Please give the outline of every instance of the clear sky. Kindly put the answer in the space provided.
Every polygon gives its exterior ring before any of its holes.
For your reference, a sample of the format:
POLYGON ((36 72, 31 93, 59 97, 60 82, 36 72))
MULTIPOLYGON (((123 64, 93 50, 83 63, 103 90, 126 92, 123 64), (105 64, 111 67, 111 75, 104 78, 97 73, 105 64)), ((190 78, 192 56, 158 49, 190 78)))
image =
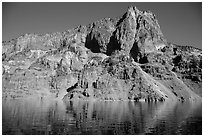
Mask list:
POLYGON ((153 12, 156 16, 160 25, 162 32, 169 42, 181 45, 187 45, 202 48, 202 3, 183 3, 166 3, 168 2, 160 3, 156 2, 152 3, 148 2, 143 3, 118 2, 106 3, 108 2, 98 3, 100 2, 92 3, 89 2, 85 3, 69 3, 71 2, 63 3, 30 3, 5 3, 5 1, 2 5, 2 40, 5 41, 13 39, 18 37, 23 34, 28 33, 35 33, 44 34, 50 32, 59 32, 76 27, 79 25, 86 25, 93 22, 105 17, 115 17, 122 16, 127 10, 128 6, 136 6, 140 10, 149 10, 153 12))

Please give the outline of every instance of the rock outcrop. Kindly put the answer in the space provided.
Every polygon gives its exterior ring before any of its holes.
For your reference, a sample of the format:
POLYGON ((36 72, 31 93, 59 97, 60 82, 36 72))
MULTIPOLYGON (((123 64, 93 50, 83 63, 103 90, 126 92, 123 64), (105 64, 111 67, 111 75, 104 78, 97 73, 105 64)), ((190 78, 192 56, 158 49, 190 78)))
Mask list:
POLYGON ((164 101, 167 99, 184 101, 201 99, 202 79, 202 50, 191 47, 180 46, 167 42, 162 33, 155 15, 148 11, 140 11, 135 7, 129 7, 126 13, 120 18, 105 18, 90 24, 86 26, 82 26, 59 33, 55 33, 42 35, 34 34, 26 34, 16 39, 2 43, 2 85, 3 97, 24 97, 31 96, 52 97, 66 100, 75 99, 82 99, 87 100, 91 99, 106 100, 129 100, 164 101))

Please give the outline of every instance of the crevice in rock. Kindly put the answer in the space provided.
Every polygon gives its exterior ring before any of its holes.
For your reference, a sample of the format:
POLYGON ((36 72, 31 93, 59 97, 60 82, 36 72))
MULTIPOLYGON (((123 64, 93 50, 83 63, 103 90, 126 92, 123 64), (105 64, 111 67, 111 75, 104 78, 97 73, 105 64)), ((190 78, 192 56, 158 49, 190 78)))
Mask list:
POLYGON ((100 47, 98 43, 98 42, 95 37, 92 36, 92 32, 88 34, 86 38, 85 45, 85 47, 89 49, 94 53, 100 53, 100 47))
POLYGON ((67 89, 67 92, 69 92, 76 88, 78 85, 78 83, 76 83, 76 84, 72 86, 67 89))
POLYGON ((138 62, 138 55, 139 51, 138 44, 135 42, 133 45, 132 49, 130 51, 130 56, 135 60, 133 61, 138 62))
POLYGON ((173 60, 174 65, 177 66, 178 66, 179 62, 183 61, 182 60, 182 56, 181 55, 177 55, 179 56, 176 56, 173 60))
POLYGON ((147 56, 144 56, 139 59, 139 63, 142 64, 148 63, 148 59, 147 56))
POLYGON ((107 50, 106 54, 109 56, 116 50, 121 50, 121 49, 120 45, 115 37, 116 30, 114 33, 113 31, 112 37, 111 35, 110 40, 107 46, 107 50))

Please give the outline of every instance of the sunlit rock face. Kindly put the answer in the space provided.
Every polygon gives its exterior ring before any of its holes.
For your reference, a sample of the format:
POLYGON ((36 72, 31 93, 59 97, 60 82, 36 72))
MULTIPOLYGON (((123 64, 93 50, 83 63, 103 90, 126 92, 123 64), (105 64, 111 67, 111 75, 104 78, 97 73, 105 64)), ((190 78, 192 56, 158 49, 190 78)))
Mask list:
POLYGON ((163 35, 155 15, 149 11, 141 11, 134 7, 129 7, 126 13, 121 18, 105 18, 85 26, 80 26, 66 31, 42 35, 34 34, 26 34, 18 38, 2 43, 2 83, 3 97, 13 98, 33 96, 48 97, 70 100, 82 99, 85 100, 123 100, 154 101, 177 100, 183 101, 188 100, 200 100, 202 95, 201 93, 202 73, 202 51, 197 48, 180 46, 168 42, 163 35))

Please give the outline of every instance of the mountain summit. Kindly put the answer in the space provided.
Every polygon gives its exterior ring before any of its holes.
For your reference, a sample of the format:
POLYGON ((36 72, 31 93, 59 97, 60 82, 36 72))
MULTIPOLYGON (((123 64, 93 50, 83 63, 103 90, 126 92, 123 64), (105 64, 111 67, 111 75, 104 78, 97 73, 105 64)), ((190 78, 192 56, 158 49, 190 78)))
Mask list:
POLYGON ((67 100, 74 100, 78 99, 87 100, 131 100, 142 101, 140 100, 153 101, 177 100, 181 101, 192 100, 200 100, 202 95, 202 50, 187 46, 181 46, 167 42, 161 30, 155 15, 149 11, 141 11, 134 7, 129 7, 126 13, 121 18, 105 18, 87 25, 74 28, 66 31, 42 35, 34 34, 26 34, 18 38, 2 43, 2 84, 3 98, 13 98, 33 96, 56 98, 67 100))

